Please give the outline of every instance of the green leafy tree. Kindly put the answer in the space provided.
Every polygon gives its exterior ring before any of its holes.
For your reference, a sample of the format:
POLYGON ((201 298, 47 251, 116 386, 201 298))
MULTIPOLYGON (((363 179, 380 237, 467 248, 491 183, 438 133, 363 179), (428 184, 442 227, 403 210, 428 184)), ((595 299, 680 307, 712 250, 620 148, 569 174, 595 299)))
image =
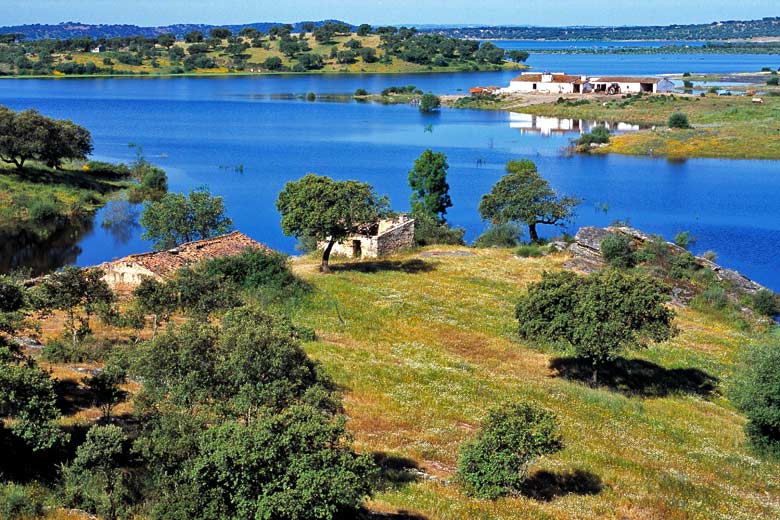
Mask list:
POLYGON ((209 31, 209 34, 211 38, 222 40, 226 39, 232 36, 232 32, 228 29, 219 27, 221 28, 214 28, 209 31))
POLYGON ((150 277, 144 277, 139 285, 133 290, 133 295, 136 307, 141 313, 152 316, 152 325, 153 333, 152 338, 156 337, 158 328, 161 322, 167 322, 172 314, 179 305, 178 293, 173 285, 150 277))
POLYGON ((560 225, 574 217, 574 208, 580 203, 579 199, 566 196, 558 196, 546 180, 540 176, 534 163, 530 160, 508 161, 506 168, 507 174, 494 185, 490 193, 483 196, 479 208, 482 218, 495 225, 513 222, 522 223, 528 226, 530 241, 539 242, 537 224, 560 225))
POLYGON ((153 241, 157 250, 169 249, 183 243, 212 237, 229 232, 232 226, 232 220, 225 216, 223 197, 212 196, 206 187, 201 187, 190 192, 187 196, 175 193, 168 193, 158 201, 146 202, 140 221, 141 225, 145 228, 142 238, 153 241))
MULTIPOLYGON (((60 416, 57 406, 53 379, 31 359, 20 354, 17 350, 0 342, 0 409, 3 419, 10 419, 10 431, 35 451, 52 448, 65 438, 56 422, 60 416)), ((6 426, 2 419, 0 425, 6 426)))
MULTIPOLYGON (((23 326, 26 316, 26 309, 28 305, 27 291, 19 281, 7 275, 0 275, 0 333, 4 333, 10 335, 14 334, 19 328, 23 326)), ((0 335, 0 348, 3 344, 3 339, 0 335)))
POLYGON ((358 231, 364 226, 372 224, 386 214, 388 203, 385 197, 378 197, 373 188, 368 184, 350 180, 344 181, 337 181, 328 177, 308 174, 298 181, 288 182, 278 197, 276 206, 282 217, 281 224, 284 234, 299 237, 312 237, 320 241, 328 241, 323 253, 321 268, 322 272, 329 272, 328 261, 333 245, 337 242, 358 231))
POLYGON ((87 269, 70 266, 48 276, 44 280, 36 290, 35 297, 38 308, 45 312, 60 310, 66 313, 65 327, 71 338, 73 348, 77 348, 80 338, 90 332, 90 321, 93 314, 103 311, 113 303, 115 298, 107 283, 102 279, 104 273, 98 269, 87 269))
POLYGON ((190 315, 203 318, 208 317, 212 312, 238 306, 240 302, 236 286, 222 275, 209 272, 203 269, 184 267, 177 272, 171 284, 178 297, 178 305, 190 315))
POLYGON ((442 153, 435 153, 429 149, 422 153, 420 157, 415 160, 414 167, 407 175, 412 192, 411 201, 412 213, 415 217, 421 216, 436 220, 440 223, 444 222, 447 209, 453 205, 449 193, 449 186, 446 179, 448 167, 446 156, 442 153))
POLYGON ((573 348, 576 356, 590 362, 593 368, 592 381, 596 383, 600 366, 614 359, 626 350, 646 347, 650 343, 668 340, 678 332, 673 325, 674 311, 665 306, 669 299, 669 288, 645 274, 609 269, 586 276, 580 276, 571 272, 545 273, 540 281, 530 285, 527 294, 521 299, 516 308, 520 336, 525 339, 553 343, 573 348))
POLYGON ((126 471, 123 466, 125 457, 124 448, 127 438, 122 429, 114 425, 96 426, 87 431, 86 440, 76 449, 76 456, 71 464, 65 467, 63 473, 66 501, 78 507, 84 508, 100 515, 107 520, 114 520, 119 517, 128 492, 126 484, 126 471))
POLYGON ((30 160, 38 160, 52 167, 59 167, 63 159, 85 159, 92 150, 92 143, 89 131, 69 121, 48 118, 33 109, 17 113, 5 107, 0 107, 0 160, 13 165, 19 170, 23 170, 25 163, 30 160))
POLYGON ((200 31, 195 30, 188 33, 184 35, 184 42, 191 44, 202 42, 204 39, 204 34, 200 31))
POLYGON ((527 51, 519 50, 510 50, 507 54, 511 60, 517 63, 521 63, 526 61, 529 57, 529 53, 527 51))
POLYGON ((458 462, 458 475, 468 494, 477 498, 494 499, 504 495, 519 493, 527 478, 529 465, 540 456, 554 453, 562 449, 563 445, 554 414, 540 406, 528 403, 505 404, 490 411, 476 437, 461 447, 458 462))
POLYGON ((367 24, 362 24, 357 27, 356 34, 359 36, 367 36, 371 34, 372 33, 372 29, 371 25, 367 24))
POLYGON ((176 36, 173 34, 166 34, 168 33, 159 35, 156 39, 158 44, 164 47, 169 49, 175 44, 176 40, 176 36))
POLYGON ((419 110, 424 113, 428 113, 436 111, 441 107, 441 101, 439 97, 431 93, 425 93, 421 98, 419 106, 419 110))
POLYGON ((733 385, 729 392, 734 403, 746 416, 748 421, 745 427, 749 440, 759 450, 780 455, 780 344, 776 341, 770 341, 751 346, 745 351, 733 385))

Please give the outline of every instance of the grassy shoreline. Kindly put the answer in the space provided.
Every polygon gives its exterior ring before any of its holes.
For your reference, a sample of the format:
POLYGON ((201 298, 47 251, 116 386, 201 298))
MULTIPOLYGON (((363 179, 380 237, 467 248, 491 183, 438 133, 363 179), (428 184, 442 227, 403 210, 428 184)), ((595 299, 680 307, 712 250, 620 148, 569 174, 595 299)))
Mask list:
POLYGON ((761 95, 761 103, 753 102, 752 96, 733 96, 672 94, 635 97, 605 96, 587 96, 525 95, 503 96, 468 102, 450 98, 445 100, 448 105, 461 108, 514 111, 541 116, 615 123, 620 122, 642 125, 647 129, 612 136, 608 145, 592 150, 596 154, 617 154, 678 159, 697 158, 760 159, 780 160, 780 95, 761 95), (667 128, 669 115, 679 112, 687 115, 693 128, 680 130, 667 128))

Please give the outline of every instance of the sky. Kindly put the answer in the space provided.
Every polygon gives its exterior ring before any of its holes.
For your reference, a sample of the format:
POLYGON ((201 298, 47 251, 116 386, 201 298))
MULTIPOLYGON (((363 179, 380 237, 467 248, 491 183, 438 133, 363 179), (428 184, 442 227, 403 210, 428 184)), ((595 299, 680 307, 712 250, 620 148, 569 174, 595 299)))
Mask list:
POLYGON ((86 23, 122 23, 146 26, 166 25, 176 23, 237 24, 252 22, 292 22, 306 20, 339 19, 353 23, 389 24, 532 25, 552 26, 571 25, 664 25, 676 23, 705 23, 722 20, 753 19, 780 15, 780 0, 620 0, 616 1, 594 0, 445 0, 280 0, 0 0, 0 25, 78 21, 86 23))

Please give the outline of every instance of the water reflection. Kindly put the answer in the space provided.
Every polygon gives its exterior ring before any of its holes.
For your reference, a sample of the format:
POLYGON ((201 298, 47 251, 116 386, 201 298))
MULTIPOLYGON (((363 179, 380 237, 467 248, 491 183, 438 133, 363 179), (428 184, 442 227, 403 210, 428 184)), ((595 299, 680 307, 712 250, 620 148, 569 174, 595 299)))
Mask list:
POLYGON ((613 132, 623 132, 636 131, 640 130, 640 125, 636 125, 622 122, 615 123, 562 118, 539 116, 530 114, 516 113, 510 113, 509 124, 510 128, 517 129, 523 134, 531 133, 546 136, 568 133, 579 133, 581 134, 589 132, 596 126, 603 125, 613 132))
POLYGON ((31 271, 31 275, 37 275, 52 271, 66 265, 74 263, 83 250, 78 243, 93 230, 93 215, 82 218, 54 224, 44 238, 29 230, 22 230, 0 233, 0 273, 7 273, 21 268, 31 271))
POLYGON ((138 220, 140 212, 138 204, 134 204, 125 199, 110 200, 102 212, 101 228, 107 231, 113 240, 114 246, 123 246, 129 243, 137 233, 137 231, 140 227, 138 220))

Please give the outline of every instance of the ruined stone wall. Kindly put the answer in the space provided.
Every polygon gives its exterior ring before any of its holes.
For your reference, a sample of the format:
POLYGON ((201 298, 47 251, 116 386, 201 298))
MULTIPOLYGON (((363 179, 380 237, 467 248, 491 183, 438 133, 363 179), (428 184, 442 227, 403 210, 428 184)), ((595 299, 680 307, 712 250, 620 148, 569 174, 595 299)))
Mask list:
POLYGON ((97 267, 104 272, 103 280, 115 291, 131 289, 139 285, 144 277, 150 277, 158 279, 160 278, 147 269, 133 262, 128 262, 118 261, 100 265, 97 267))
POLYGON ((395 228, 389 230, 378 237, 378 256, 385 256, 401 249, 410 248, 414 246, 414 230, 415 220, 409 220, 395 228))

